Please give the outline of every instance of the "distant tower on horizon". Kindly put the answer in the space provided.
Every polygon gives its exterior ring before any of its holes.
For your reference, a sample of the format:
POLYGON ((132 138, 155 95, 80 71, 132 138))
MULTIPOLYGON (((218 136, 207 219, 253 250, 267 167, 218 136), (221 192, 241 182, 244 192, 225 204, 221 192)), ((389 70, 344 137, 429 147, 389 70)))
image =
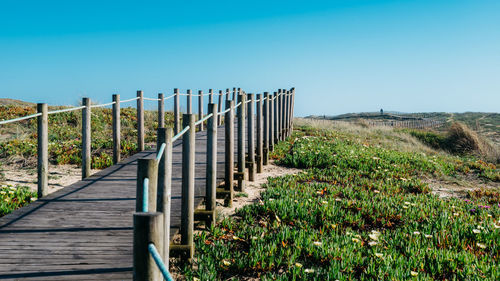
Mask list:
POLYGON ((380 114, 383 115, 383 109, 380 109, 380 114))

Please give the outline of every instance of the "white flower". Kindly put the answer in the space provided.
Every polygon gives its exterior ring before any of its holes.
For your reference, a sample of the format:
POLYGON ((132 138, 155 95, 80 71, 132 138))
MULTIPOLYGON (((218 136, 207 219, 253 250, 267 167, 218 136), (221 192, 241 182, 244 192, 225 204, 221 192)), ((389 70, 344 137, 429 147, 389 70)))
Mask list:
POLYGON ((427 238, 432 238, 432 235, 425 234, 424 236, 427 238))
POLYGON ((406 205, 410 205, 411 203, 407 201, 405 201, 404 204, 406 205))
POLYGON ((476 245, 480 248, 485 249, 486 247, 486 245, 478 242, 476 245))
POLYGON ((371 238, 373 240, 378 240, 379 235, 374 233, 368 235, 370 239, 371 238))
POLYGON ((375 193, 381 193, 379 192, 381 191, 377 190, 372 191, 375 193))
POLYGON ((409 273, 413 276, 418 276, 418 272, 412 271, 409 273))
POLYGON ((305 269, 304 272, 307 273, 314 273, 315 272, 314 269, 305 269))
POLYGON ((452 215, 456 216, 459 216, 459 213, 455 213, 452 215))
POLYGON ((378 243, 374 241, 370 241, 368 244, 370 245, 368 246, 374 246, 378 244, 378 243))
POLYGON ((322 244, 323 243, 319 241, 315 241, 314 240, 313 245, 317 246, 321 246, 322 244))
POLYGON ((328 204, 328 202, 326 201, 322 201, 322 204, 328 204))
POLYGON ((339 198, 336 198, 335 201, 339 201, 337 202, 343 201, 339 198))
POLYGON ((223 264, 226 266, 232 265, 231 264, 231 262, 227 260, 223 260, 223 264))
POLYGON ((500 229, 500 225, 494 224, 494 228, 498 229, 499 227, 500 229))
POLYGON ((473 233, 477 234, 481 233, 481 231, 477 229, 473 229, 473 231, 472 229, 473 233))
POLYGON ((415 235, 420 235, 420 232, 416 231, 412 233, 415 235))
POLYGON ((382 258, 383 256, 383 254, 381 253, 375 253, 375 256, 379 258, 382 258))

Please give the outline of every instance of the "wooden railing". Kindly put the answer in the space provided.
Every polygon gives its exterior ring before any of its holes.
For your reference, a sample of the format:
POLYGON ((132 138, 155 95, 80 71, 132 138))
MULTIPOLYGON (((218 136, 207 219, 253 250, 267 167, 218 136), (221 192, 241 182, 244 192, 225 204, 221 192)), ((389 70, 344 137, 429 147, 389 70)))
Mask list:
MULTIPOLYGON (((269 152, 273 150, 273 145, 291 135, 295 89, 287 90, 280 90, 271 95, 266 92, 262 95, 247 94, 239 90, 233 89, 233 99, 229 99, 229 90, 226 91, 226 110, 222 111, 221 105, 223 93, 219 91, 219 104, 214 104, 212 96, 209 100, 207 116, 203 116, 203 106, 199 107, 198 121, 195 123, 195 115, 191 113, 190 101, 192 94, 188 90, 187 113, 183 115, 183 130, 172 128, 158 128, 157 158, 151 159, 139 159, 138 166, 136 209, 134 216, 134 280, 161 280, 162 274, 165 279, 169 278, 165 273, 171 251, 180 252, 185 259, 190 260, 194 255, 194 219, 206 222, 208 226, 214 223, 217 217, 215 203, 218 194, 225 195, 225 206, 231 206, 234 195, 233 181, 237 180, 239 189, 244 193, 246 180, 254 181, 256 173, 261 173, 264 165, 269 164, 269 152), (181 207, 180 244, 170 244, 170 211, 172 175, 172 145, 174 141, 182 136, 182 190, 181 207), (207 132, 206 163, 205 209, 195 209, 194 203, 195 183, 195 140, 196 128, 203 131, 205 119, 207 132), (222 188, 217 188, 217 130, 222 121, 223 115, 225 123, 225 141, 224 149, 225 157, 224 184, 222 188), (237 172, 234 173, 234 110, 237 110, 238 125, 237 152, 237 172), (163 259, 158 267, 158 260, 151 251, 153 247, 158 250, 158 254, 163 259), (238 103, 233 102, 237 92, 238 103)), ((180 114, 174 112, 176 127, 180 114)), ((199 104, 202 104, 203 93, 199 91, 199 104)), ((175 91, 177 103, 179 92, 175 91)))

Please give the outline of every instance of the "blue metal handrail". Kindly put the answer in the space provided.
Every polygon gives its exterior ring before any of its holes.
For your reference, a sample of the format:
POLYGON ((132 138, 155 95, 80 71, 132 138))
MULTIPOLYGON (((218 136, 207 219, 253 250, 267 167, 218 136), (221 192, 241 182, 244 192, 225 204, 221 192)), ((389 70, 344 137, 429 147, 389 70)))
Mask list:
POLYGON ((165 265, 161 258, 159 253, 153 243, 151 243, 148 245, 148 249, 154 260, 161 272, 165 280, 170 281, 174 281, 174 280, 168 271, 168 270, 165 265))
POLYGON ((148 194, 149 184, 149 180, 148 178, 144 178, 143 185, 143 212, 148 212, 148 194))
POLYGON ((189 130, 190 126, 186 126, 184 129, 172 138, 172 142, 174 142, 179 138, 185 133, 189 130))
POLYGON ((160 160, 162 157, 163 156, 166 145, 166 143, 162 143, 156 157, 156 161, 160 161, 160 160))

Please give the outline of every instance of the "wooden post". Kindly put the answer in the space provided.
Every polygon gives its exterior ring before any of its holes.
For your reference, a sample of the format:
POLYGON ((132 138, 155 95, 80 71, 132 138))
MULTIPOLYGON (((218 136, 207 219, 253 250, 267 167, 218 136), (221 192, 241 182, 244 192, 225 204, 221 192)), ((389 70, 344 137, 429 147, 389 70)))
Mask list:
POLYGON ((238 169, 238 175, 237 173, 239 191, 245 192, 246 169, 245 168, 246 161, 245 140, 246 133, 245 126, 245 118, 246 114, 245 109, 246 95, 242 94, 238 94, 238 103, 242 102, 241 103, 237 110, 238 120, 238 143, 237 147, 238 151, 238 157, 237 161, 238 169))
POLYGON ((38 176, 37 187, 38 198, 42 198, 48 194, 48 108, 46 103, 37 103, 37 112, 43 114, 37 117, 38 147, 37 146, 38 158, 38 164, 37 168, 38 176))
POLYGON ((196 131, 195 126, 195 119, 193 114, 183 114, 183 127, 189 126, 189 130, 183 135, 182 148, 182 190, 181 223, 180 233, 181 235, 181 244, 189 246, 188 259, 192 259, 194 255, 194 245, 193 241, 194 223, 194 192, 195 184, 194 180, 195 174, 195 135, 196 131))
POLYGON ((262 173, 263 157, 263 123, 262 96, 261 94, 257 94, 256 99, 257 97, 256 110, 256 122, 257 124, 256 129, 257 127, 256 134, 256 158, 257 173, 262 173))
POLYGON ((82 104, 86 107, 82 109, 82 180, 90 176, 91 166, 91 106, 91 102, 90 98, 83 98, 82 104))
POLYGON ((277 103, 277 110, 276 114, 277 120, 277 134, 276 139, 277 137, 277 142, 281 141, 281 98, 282 96, 281 89, 278 90, 277 103))
POLYGON ((263 157, 262 161, 263 165, 268 165, 269 157, 270 135, 270 130, 269 126, 270 124, 269 120, 270 115, 269 108, 270 103, 269 98, 269 93, 264 91, 263 112, 263 157))
POLYGON ((275 127, 274 119, 275 120, 274 116, 275 112, 274 107, 275 103, 273 95, 269 95, 269 139, 268 156, 274 149, 274 145, 275 131, 274 133, 275 127))
POLYGON ((273 129, 274 137, 274 144, 278 143, 279 139, 279 96, 277 92, 274 92, 274 98, 275 98, 273 102, 274 104, 274 112, 273 116, 274 120, 274 131, 273 129))
POLYGON ((166 144, 163 154, 158 164, 158 179, 157 194, 158 192, 157 201, 157 208, 158 212, 162 212, 164 215, 164 250, 163 261, 168 269, 168 262, 169 264, 170 226, 171 194, 172 162, 172 156, 173 148, 172 146, 173 128, 158 128, 158 142, 157 149, 158 151, 162 143, 166 144))
MULTIPOLYGON (((211 89, 209 89, 209 101, 208 103, 210 104, 214 103, 213 100, 213 90, 211 89)), ((208 109, 207 110, 208 112, 208 109)))
POLYGON ((285 106, 284 104, 285 110, 284 109, 285 115, 284 114, 285 121, 285 126, 284 124, 285 130, 285 137, 288 137, 289 135, 289 125, 290 115, 289 117, 290 109, 290 95, 289 91, 286 91, 285 100, 285 106))
POLYGON ((158 96, 158 128, 162 128, 165 127, 165 118, 164 101, 164 97, 163 93, 159 93, 158 96))
POLYGON ((139 90, 137 92, 137 98, 138 96, 137 103, 137 120, 138 140, 138 150, 139 152, 144 150, 144 117, 143 96, 143 91, 139 90))
POLYGON ((133 238, 133 281, 156 281, 163 280, 161 273, 150 253, 148 247, 150 243, 154 244, 161 256, 164 256, 164 243, 168 243, 164 239, 164 235, 163 214, 155 212, 148 213, 134 213, 133 218, 134 233, 133 238))
MULTIPOLYGON (((203 105, 203 92, 204 91, 200 90, 198 92, 198 120, 200 120, 202 119, 204 114, 203 105)), ((198 126, 200 132, 204 130, 204 125, 202 121, 198 126)))
POLYGON ((232 100, 235 101, 236 99, 236 89, 237 88, 233 87, 232 100))
POLYGON ((158 164, 156 159, 150 159, 142 158, 138 160, 137 176, 136 191, 136 212, 143 212, 144 186, 144 179, 147 178, 149 179, 148 194, 148 210, 145 211, 157 212, 157 193, 158 171, 158 164))
POLYGON ((211 220, 206 221, 211 223, 208 226, 215 224, 216 214, 215 215, 216 207, 216 200, 217 166, 217 104, 210 103, 208 106, 208 113, 214 115, 208 119, 207 126, 207 151, 206 182, 206 211, 213 211, 213 216, 212 214, 211 220))
POLYGON ((282 90, 282 94, 280 102, 281 102, 280 120, 281 124, 281 138, 279 139, 284 140, 285 138, 285 103, 286 91, 282 90))
POLYGON ((174 90, 174 133, 175 135, 179 133, 180 131, 180 96, 179 91, 176 87, 174 90))
POLYGON ((291 113, 290 128, 291 126, 290 130, 293 131, 293 126, 294 112, 294 108, 295 92, 295 88, 292 88, 291 91, 292 95, 291 96, 291 113))
MULTIPOLYGON (((223 97, 222 99, 223 94, 222 90, 219 90, 218 107, 218 112, 222 112, 222 103, 223 97)), ((223 116, 219 115, 217 117, 217 125, 220 126, 222 125, 222 117, 223 116)))
POLYGON ((192 93, 190 89, 188 89, 187 92, 187 114, 191 114, 192 112, 192 93))
MULTIPOLYGON (((230 90, 228 87, 226 90, 226 96, 225 100, 228 101, 230 100, 230 90)), ((225 108, 226 110, 228 109, 226 108, 225 108)), ((227 103, 226 104, 227 106, 227 103)))
POLYGON ((248 166, 248 177, 249 181, 254 181, 256 173, 255 160, 255 132, 254 99, 254 95, 250 93, 246 95, 249 101, 247 108, 248 112, 247 116, 248 134, 248 162, 247 160, 248 166))
POLYGON ((232 203, 234 196, 234 108, 234 101, 230 100, 226 100, 226 109, 229 108, 230 110, 225 113, 225 190, 229 191, 229 195, 225 205, 232 208, 232 203))
POLYGON ((120 95, 116 94, 115 93, 112 97, 112 101, 115 103, 112 106, 112 127, 113 133, 112 131, 113 137, 113 164, 117 164, 121 159, 121 132, 120 109, 120 95))

